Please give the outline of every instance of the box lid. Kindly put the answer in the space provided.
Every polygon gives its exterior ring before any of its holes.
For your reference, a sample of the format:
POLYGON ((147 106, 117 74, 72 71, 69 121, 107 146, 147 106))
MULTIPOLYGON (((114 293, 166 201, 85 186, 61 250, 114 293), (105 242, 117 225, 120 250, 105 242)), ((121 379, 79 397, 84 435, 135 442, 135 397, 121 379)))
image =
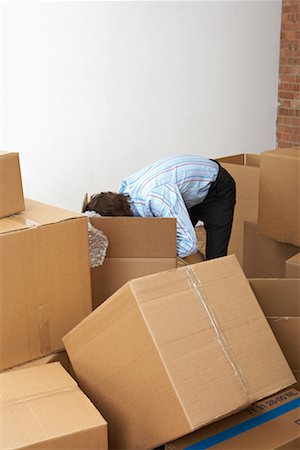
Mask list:
POLYGON ((13 232, 58 222, 81 217, 86 220, 86 218, 81 214, 69 211, 32 200, 28 199, 25 199, 25 211, 18 214, 13 215, 6 218, 0 219, 0 234, 13 232))

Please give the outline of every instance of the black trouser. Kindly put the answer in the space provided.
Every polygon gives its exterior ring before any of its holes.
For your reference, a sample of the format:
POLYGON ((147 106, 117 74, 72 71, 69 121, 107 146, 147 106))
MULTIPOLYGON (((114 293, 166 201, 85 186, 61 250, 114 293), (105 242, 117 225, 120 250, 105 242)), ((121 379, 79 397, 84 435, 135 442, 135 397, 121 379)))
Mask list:
POLYGON ((227 248, 231 232, 236 195, 235 181, 227 171, 216 161, 219 165, 219 172, 217 177, 210 187, 207 196, 201 203, 190 208, 189 212, 192 223, 195 226, 199 220, 203 221, 206 232, 206 259, 211 259, 227 255, 227 248))

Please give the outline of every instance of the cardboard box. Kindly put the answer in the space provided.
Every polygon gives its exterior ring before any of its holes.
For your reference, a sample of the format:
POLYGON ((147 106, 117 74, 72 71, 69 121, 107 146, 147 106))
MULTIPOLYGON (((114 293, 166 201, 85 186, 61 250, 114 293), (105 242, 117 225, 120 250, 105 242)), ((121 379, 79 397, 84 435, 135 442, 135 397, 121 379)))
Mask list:
POLYGON ((300 278, 300 253, 297 254, 285 261, 285 276, 288 278, 300 278))
POLYGON ((0 374, 1 406, 1 422, 0 449, 48 449, 107 450, 107 424, 105 420, 79 388, 76 383, 62 367, 58 362, 0 374))
POLYGON ((296 378, 299 378, 300 364, 300 279, 250 279, 250 285, 262 309, 281 348, 296 378))
POLYGON ((244 222, 244 235, 243 268, 245 273, 248 278, 285 278, 285 261, 292 256, 298 253, 300 248, 286 243, 281 243, 265 236, 259 234, 257 225, 249 222, 244 222))
POLYGON ((18 153, 0 152, 0 217, 3 217, 23 211, 25 209, 23 191, 18 153))
POLYGON ((91 269, 92 289, 93 308, 97 307, 113 293, 129 280, 176 267, 176 219, 129 217, 102 217, 100 218, 92 218, 91 222, 94 227, 102 231, 108 237, 109 243, 104 265, 91 269))
POLYGON ((210 448, 228 450, 254 450, 299 449, 300 440, 299 431, 300 401, 300 393, 294 389, 288 389, 254 404, 247 409, 199 430, 180 439, 170 443, 164 448, 168 450, 202 450, 210 448))
POLYGON ((96 406, 100 408, 110 427, 110 447, 114 449, 149 449, 179 437, 248 405, 252 402, 282 389, 295 381, 262 311, 234 255, 159 273, 128 282, 64 337, 63 341, 80 385, 96 406))
POLYGON ((228 248, 228 254, 235 254, 240 264, 243 265, 243 251, 244 229, 244 221, 248 221, 257 223, 258 217, 259 180, 260 171, 259 166, 260 162, 258 154, 242 154, 217 159, 221 164, 230 174, 234 179, 236 183, 236 201, 231 236, 228 248))
POLYGON ((300 147, 295 147, 262 152, 261 156, 260 188, 259 193, 259 207, 258 228, 260 233, 276 240, 300 246, 300 147))
POLYGON ((0 342, 0 370, 8 368, 63 349, 61 337, 91 312, 91 293, 87 228, 87 217, 26 199, 26 212, 0 220, 0 303, 1 307, 0 322, 1 337, 0 342))

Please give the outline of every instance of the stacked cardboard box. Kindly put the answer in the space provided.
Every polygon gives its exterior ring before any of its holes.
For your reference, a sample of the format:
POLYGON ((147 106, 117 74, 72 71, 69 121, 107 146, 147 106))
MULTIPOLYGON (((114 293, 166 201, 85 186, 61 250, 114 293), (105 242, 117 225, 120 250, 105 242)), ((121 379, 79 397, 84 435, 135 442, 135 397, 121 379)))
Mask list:
POLYGON ((259 204, 258 231, 262 234, 278 241, 292 244, 300 247, 300 147, 294 148, 282 148, 270 151, 262 152, 261 157, 259 204))
POLYGON ((0 220, 0 296, 1 308, 0 325, 1 331, 0 354, 0 371, 48 354, 63 348, 62 336, 92 311, 87 235, 87 219, 81 215, 26 199, 24 212, 0 220))
POLYGON ((64 343, 80 385, 109 422, 110 436, 110 449, 149 449, 181 436, 246 406, 295 382, 293 375, 235 257, 228 256, 140 278, 128 282, 64 337, 64 343))
POLYGON ((79 388, 75 382, 59 363, 53 363, 16 371, 11 371, 0 374, 1 401, 0 399, 1 416, 0 449, 46 449, 107 450, 107 424, 105 420, 79 388))
POLYGON ((279 344, 290 366, 298 383, 297 388, 300 388, 300 279, 250 279, 250 284, 279 344))
POLYGON ((284 278, 286 271, 286 261, 299 252, 300 248, 291 244, 283 243, 262 235, 258 231, 258 227, 256 224, 248 222, 244 222, 244 233, 243 256, 243 270, 248 278, 284 278))

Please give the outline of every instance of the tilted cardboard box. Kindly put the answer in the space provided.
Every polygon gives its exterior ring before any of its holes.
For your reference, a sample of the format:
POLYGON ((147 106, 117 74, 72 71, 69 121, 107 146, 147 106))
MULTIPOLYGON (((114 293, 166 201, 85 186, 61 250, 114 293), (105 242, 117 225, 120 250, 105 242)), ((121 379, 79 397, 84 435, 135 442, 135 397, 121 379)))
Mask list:
POLYGON ((0 449, 45 449, 60 450, 64 449, 85 450, 107 450, 107 423, 91 402, 83 393, 75 382, 62 367, 58 362, 44 365, 0 374, 0 387, 1 393, 0 406, 1 410, 0 433, 0 449))
POLYGON ((300 369, 300 279, 273 279, 250 279, 250 284, 257 299, 286 358, 297 380, 300 369))
POLYGON ((244 272, 248 278, 285 278, 285 267, 287 259, 299 252, 300 248, 291 244, 279 242, 271 238, 264 236, 259 233, 257 224, 248 222, 244 222, 244 235, 243 258, 243 268, 244 272))
POLYGON ((294 389, 289 389, 267 398, 254 404, 247 409, 215 423, 194 432, 165 446, 165 450, 204 450, 209 448, 223 450, 258 450, 299 449, 300 442, 299 429, 300 401, 300 393, 294 389))
POLYGON ((288 278, 300 278, 300 252, 285 261, 285 276, 288 278))
POLYGON ((0 218, 23 211, 25 209, 23 191, 20 166, 18 153, 12 152, 0 152, 0 218))
POLYGON ((228 254, 235 254, 240 264, 243 265, 243 251, 244 229, 244 221, 257 222, 258 216, 259 179, 260 170, 259 168, 260 160, 258 154, 240 154, 242 155, 237 155, 220 158, 218 160, 221 164, 230 174, 234 179, 236 183, 236 202, 231 235, 228 250, 228 254))
POLYGON ((109 241, 106 257, 102 266, 91 269, 92 288, 93 308, 97 307, 113 293, 129 280, 176 267, 176 220, 171 218, 152 218, 130 217, 102 217, 100 218, 92 218, 91 222, 94 227, 104 232, 109 241))
POLYGON ((0 370, 43 356, 63 348, 61 337, 92 311, 87 229, 87 220, 84 216, 30 200, 26 200, 26 212, 0 220, 0 339, 0 370))
POLYGON ((63 341, 80 385, 108 421, 110 429, 110 447, 114 449, 149 449, 184 435, 295 382, 293 375, 258 303, 234 255, 232 255, 148 276, 128 282, 64 337, 63 341))
POLYGON ((260 233, 276 240, 300 246, 300 147, 295 148, 282 148, 261 153, 260 189, 259 190, 259 204, 258 227, 260 233))

